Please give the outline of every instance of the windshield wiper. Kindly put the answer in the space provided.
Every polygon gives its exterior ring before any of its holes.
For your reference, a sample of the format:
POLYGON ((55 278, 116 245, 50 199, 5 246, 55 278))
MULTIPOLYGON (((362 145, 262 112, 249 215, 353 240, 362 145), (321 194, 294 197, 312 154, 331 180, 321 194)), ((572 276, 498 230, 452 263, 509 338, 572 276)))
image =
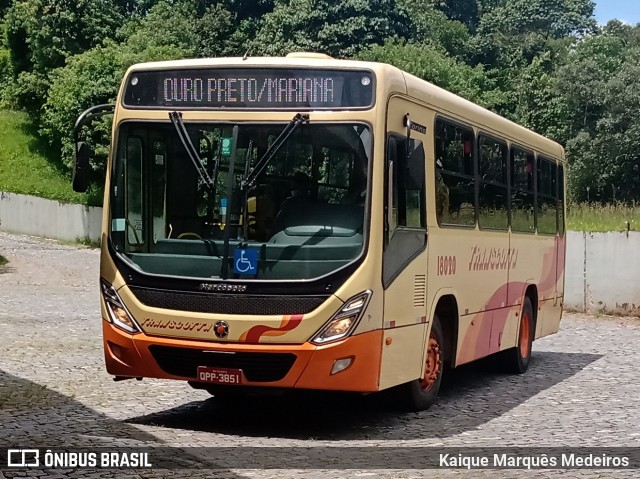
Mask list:
POLYGON ((241 184, 241 189, 245 191, 254 186, 257 178, 262 172, 280 149, 286 142, 291 135, 303 124, 309 121, 309 115, 305 114, 297 113, 293 118, 286 126, 249 173, 246 174, 241 184))
MULTIPOLYGON (((176 132, 201 179, 209 189, 210 191, 214 191, 214 181, 208 173, 203 161, 200 157, 188 134, 183 121, 181 112, 173 111, 169 113, 169 117, 174 126, 176 132)), ((217 173, 217 162, 215 170, 217 173)))

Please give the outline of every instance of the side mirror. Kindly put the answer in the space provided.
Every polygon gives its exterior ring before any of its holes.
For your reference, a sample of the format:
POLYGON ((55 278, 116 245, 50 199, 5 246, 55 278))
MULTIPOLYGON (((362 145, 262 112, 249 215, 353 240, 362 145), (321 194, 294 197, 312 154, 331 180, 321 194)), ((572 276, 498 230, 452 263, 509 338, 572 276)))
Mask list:
POLYGON ((72 185, 74 191, 83 193, 87 191, 89 184, 89 174, 90 166, 89 162, 90 154, 90 146, 85 142, 77 142, 76 144, 75 161, 73 170, 72 185))

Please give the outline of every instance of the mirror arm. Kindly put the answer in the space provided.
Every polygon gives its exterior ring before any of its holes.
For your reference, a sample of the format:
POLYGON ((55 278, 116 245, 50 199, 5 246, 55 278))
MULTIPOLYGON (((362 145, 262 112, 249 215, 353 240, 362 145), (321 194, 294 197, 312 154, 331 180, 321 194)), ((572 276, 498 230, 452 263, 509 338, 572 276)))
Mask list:
POLYGON ((79 132, 82 126, 91 121, 95 118, 114 113, 115 109, 115 104, 102 104, 90 108, 81 113, 78 117, 75 123, 73 132, 74 144, 75 142, 77 145, 79 132))

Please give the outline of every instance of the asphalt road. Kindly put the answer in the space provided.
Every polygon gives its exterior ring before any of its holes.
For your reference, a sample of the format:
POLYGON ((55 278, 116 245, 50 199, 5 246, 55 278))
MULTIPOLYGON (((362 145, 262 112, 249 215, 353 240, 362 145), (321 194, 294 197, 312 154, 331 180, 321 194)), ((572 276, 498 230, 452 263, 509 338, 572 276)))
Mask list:
POLYGON ((0 447, 55 447, 116 448, 172 447, 164 467, 189 467, 199 461, 209 461, 210 469, 95 470, 68 468, 2 469, 0 477, 153 477, 296 478, 319 477, 639 477, 639 470, 514 470, 416 469, 411 467, 426 446, 430 451, 457 452, 459 448, 521 447, 526 455, 528 448, 549 447, 551 451, 582 452, 589 447, 640 447, 640 320, 565 314, 559 334, 536 342, 529 371, 523 376, 504 375, 487 363, 452 371, 445 379, 437 405, 422 413, 406 413, 395 409, 389 396, 298 395, 285 397, 258 397, 234 403, 222 403, 180 382, 153 380, 114 382, 104 369, 98 302, 98 251, 64 245, 48 240, 0 233, 0 253, 10 261, 0 271, 0 447))

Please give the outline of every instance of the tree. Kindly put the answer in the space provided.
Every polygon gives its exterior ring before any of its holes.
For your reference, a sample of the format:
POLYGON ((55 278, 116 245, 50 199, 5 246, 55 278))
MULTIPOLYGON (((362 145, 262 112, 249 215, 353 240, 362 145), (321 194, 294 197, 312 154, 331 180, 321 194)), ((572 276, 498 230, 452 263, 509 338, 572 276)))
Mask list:
POLYGON ((414 32, 408 40, 412 43, 429 45, 433 48, 441 50, 461 60, 467 59, 469 54, 469 41, 471 37, 468 26, 459 21, 448 18, 446 14, 437 8, 433 0, 400 0, 400 3, 406 11, 413 25, 414 32))
POLYGON ((477 0, 441 0, 434 3, 449 19, 458 21, 462 23, 472 30, 475 29, 479 21, 480 17, 479 5, 477 0))
POLYGON ((523 126, 564 144, 568 137, 567 121, 570 116, 566 98, 559 90, 555 64, 550 53, 547 52, 537 57, 528 65, 520 70, 520 74, 515 77, 513 96, 515 103, 514 120, 523 126))
POLYGON ((16 0, 7 13, 8 35, 10 47, 25 54, 26 58, 17 59, 14 68, 16 73, 33 70, 43 73, 53 68, 63 66, 67 57, 87 50, 99 44, 106 38, 112 38, 114 33, 124 22, 128 3, 123 3, 116 0, 16 0), (20 63, 28 59, 28 64, 20 63))
MULTIPOLYGON (((479 63, 491 67, 512 70, 504 76, 507 80, 517 73, 517 69, 529 64, 538 56, 550 51, 564 50, 579 38, 596 32, 596 24, 593 16, 594 4, 592 0, 503 0, 484 7, 473 42, 475 53, 473 63, 479 63)), ((508 84, 502 87, 509 88, 508 84)))
POLYGON ((368 45, 381 44, 389 37, 407 37, 411 32, 411 22, 406 13, 395 0, 345 0, 337 3, 327 0, 277 0, 274 10, 264 16, 264 22, 252 45, 252 53, 257 54, 278 55, 297 50, 301 50, 325 53, 338 58, 347 58, 352 57, 368 45))
POLYGON ((595 5, 593 0, 508 0, 490 7, 480 18, 479 29, 483 34, 496 33, 509 37, 518 36, 534 32, 544 34, 551 37, 560 38, 575 35, 581 36, 595 32, 596 25, 593 15, 595 5))
MULTIPOLYGON (((130 45, 107 41, 104 46, 100 46, 70 58, 66 67, 54 70, 51 74, 51 84, 43 110, 40 132, 54 150, 60 151, 63 164, 70 168, 73 163, 73 126, 78 115, 87 108, 98 104, 113 103, 126 69, 133 64, 142 62, 173 59, 188 56, 190 52, 175 46, 162 46, 154 45, 142 50, 137 50, 130 45)), ((92 145, 96 147, 96 159, 95 168, 100 174, 100 184, 104 179, 104 167, 110 136, 110 121, 96 122, 92 132, 92 145)))
POLYGON ((123 51, 141 52, 151 48, 174 47, 178 49, 187 56, 191 57, 196 55, 200 38, 198 31, 198 14, 202 15, 204 8, 197 0, 173 2, 169 0, 161 0, 152 7, 147 14, 128 23, 120 30, 120 35, 127 39, 122 45, 123 51))
POLYGON ((9 92, 15 99, 18 106, 27 110, 37 120, 48 89, 49 72, 64 65, 68 57, 81 53, 99 44, 106 38, 111 38, 124 21, 128 3, 115 0, 16 0, 8 10, 5 17, 7 41, 10 52, 11 68, 16 80, 9 92))
POLYGON ((573 114, 567 122, 571 129, 572 136, 567 142, 567 151, 572 179, 571 190, 573 197, 578 200, 594 199, 600 201, 640 201, 640 47, 625 48, 618 37, 604 36, 592 39, 579 48, 559 74, 559 85, 564 91, 569 109, 573 114))

